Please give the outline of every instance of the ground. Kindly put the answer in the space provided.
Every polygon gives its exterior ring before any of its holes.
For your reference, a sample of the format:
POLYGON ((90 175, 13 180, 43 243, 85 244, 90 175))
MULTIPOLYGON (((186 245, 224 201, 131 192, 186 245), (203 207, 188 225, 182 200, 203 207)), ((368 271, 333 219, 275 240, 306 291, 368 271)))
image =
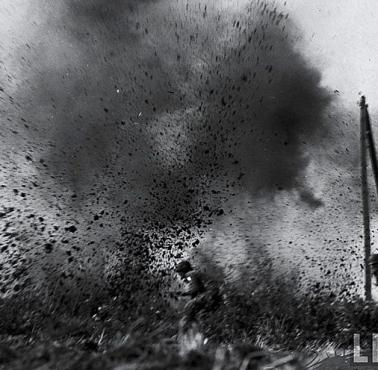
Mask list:
POLYGON ((36 296, 19 295, 2 300, 0 307, 0 369, 62 369, 66 370, 97 369, 225 369, 300 369, 304 368, 321 369, 349 369, 350 360, 332 355, 328 348, 349 348, 353 340, 353 333, 361 333, 362 340, 370 334, 377 331, 377 309, 375 304, 366 303, 360 299, 339 300, 324 294, 314 298, 304 297, 295 298, 282 289, 276 291, 272 288, 269 293, 261 292, 259 297, 248 298, 244 293, 222 287, 223 302, 214 312, 203 312, 199 314, 199 325, 184 333, 180 329, 181 312, 172 310, 162 298, 149 297, 145 302, 124 301, 121 297, 83 304, 73 310, 67 305, 46 305, 36 296))

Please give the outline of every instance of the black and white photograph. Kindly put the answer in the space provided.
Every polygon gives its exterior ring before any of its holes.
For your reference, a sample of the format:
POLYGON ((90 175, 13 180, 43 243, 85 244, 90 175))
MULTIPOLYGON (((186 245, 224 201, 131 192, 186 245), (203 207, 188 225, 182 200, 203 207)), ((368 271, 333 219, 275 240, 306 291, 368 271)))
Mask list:
POLYGON ((378 370, 378 1, 367 0, 0 0, 0 370, 378 370))

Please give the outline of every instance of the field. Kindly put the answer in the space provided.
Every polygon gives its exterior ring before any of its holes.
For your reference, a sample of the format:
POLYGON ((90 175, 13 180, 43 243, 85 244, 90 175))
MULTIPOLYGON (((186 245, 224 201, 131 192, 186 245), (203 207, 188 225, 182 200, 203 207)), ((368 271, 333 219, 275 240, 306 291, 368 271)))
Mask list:
POLYGON ((198 323, 184 333, 180 326, 181 312, 172 308, 160 295, 145 297, 141 295, 134 297, 120 295, 116 297, 104 296, 95 300, 71 304, 77 301, 72 297, 61 297, 44 301, 36 294, 13 296, 2 301, 0 316, 0 369, 115 369, 119 370, 134 369, 289 369, 316 368, 320 369, 335 368, 347 360, 332 359, 331 366, 327 367, 330 360, 323 361, 322 352, 330 348, 350 348, 353 340, 353 333, 360 333, 365 342, 369 334, 378 330, 378 310, 374 304, 368 304, 359 299, 339 300, 325 293, 314 296, 294 296, 287 285, 277 282, 267 290, 261 290, 249 295, 231 286, 221 286, 222 302, 213 312, 199 312, 198 323))

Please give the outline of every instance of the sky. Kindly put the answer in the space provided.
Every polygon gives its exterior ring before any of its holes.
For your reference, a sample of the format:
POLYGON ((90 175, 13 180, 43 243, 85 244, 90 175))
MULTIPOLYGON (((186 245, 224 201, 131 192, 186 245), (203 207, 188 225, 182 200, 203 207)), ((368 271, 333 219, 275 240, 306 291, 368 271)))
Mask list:
POLYGON ((363 0, 359 1, 349 0, 337 0, 331 1, 321 0, 315 1, 287 0, 287 7, 298 25, 304 32, 304 36, 300 43, 302 48, 315 64, 319 66, 322 71, 324 84, 334 89, 338 89, 344 101, 349 104, 353 104, 358 98, 359 91, 366 95, 372 109, 378 108, 378 66, 377 62, 378 52, 378 30, 376 26, 378 19, 378 4, 373 0, 363 0))

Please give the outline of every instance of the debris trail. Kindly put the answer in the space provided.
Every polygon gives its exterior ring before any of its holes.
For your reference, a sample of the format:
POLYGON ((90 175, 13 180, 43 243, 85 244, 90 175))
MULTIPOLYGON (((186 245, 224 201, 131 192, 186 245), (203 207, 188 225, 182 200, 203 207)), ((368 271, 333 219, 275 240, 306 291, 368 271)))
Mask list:
MULTIPOLYGON (((226 6, 226 2, 144 1, 67 0, 51 5, 43 2, 32 8, 24 26, 22 42, 14 45, 6 59, 7 64, 21 57, 21 66, 11 69, 4 87, 2 104, 15 128, 4 133, 5 181, 10 188, 17 182, 30 192, 17 203, 18 219, 29 220, 26 229, 41 215, 44 221, 36 224, 37 233, 32 233, 27 243, 31 261, 42 254, 41 262, 53 267, 42 270, 50 277, 55 269, 64 279, 87 274, 85 266, 92 266, 94 276, 116 263, 120 254, 129 262, 153 259, 155 264, 169 265, 200 243, 201 235, 239 203, 235 193, 261 204, 261 198, 269 204, 282 192, 297 194, 303 206, 314 210, 322 207, 326 201, 317 197, 306 177, 312 151, 330 130, 324 115, 332 101, 331 94, 320 85, 322 75, 298 53, 292 40, 298 32, 283 7, 276 7, 260 1, 237 8, 226 6), (5 151, 16 145, 25 156, 5 151), (37 209, 35 217, 29 215, 29 209, 37 209), (31 177, 38 186, 30 185, 31 177)), ((243 238, 259 237, 254 230, 243 238)), ((90 274, 83 280, 97 280, 90 274)), ((5 197, 16 199, 10 191, 5 197)))

